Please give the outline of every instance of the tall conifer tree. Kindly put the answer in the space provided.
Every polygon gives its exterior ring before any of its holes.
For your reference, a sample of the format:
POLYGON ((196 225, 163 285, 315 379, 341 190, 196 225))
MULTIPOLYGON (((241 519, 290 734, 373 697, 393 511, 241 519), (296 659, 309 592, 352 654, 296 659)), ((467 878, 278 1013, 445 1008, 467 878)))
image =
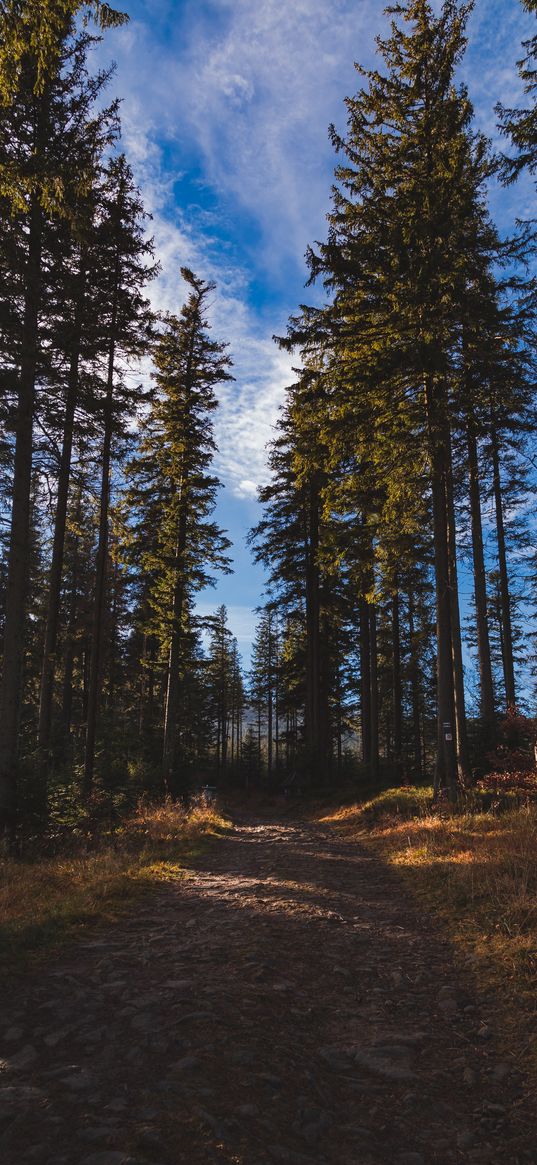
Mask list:
POLYGON ((16 437, 15 442, 2 681, 0 696, 0 829, 13 829, 16 810, 18 731, 21 700, 26 608, 29 582, 31 487, 37 376, 41 351, 40 315, 43 304, 43 265, 49 227, 60 218, 72 223, 81 199, 91 184, 94 166, 93 141, 87 125, 91 102, 97 95, 80 66, 80 55, 73 16, 79 5, 13 2, 0 13, 0 195, 19 225, 22 253, 20 299, 20 336, 17 373, 16 437))
POLYGON ((230 361, 226 345, 210 338, 206 316, 207 301, 214 287, 183 267, 181 273, 190 293, 179 316, 168 315, 154 350, 155 372, 155 393, 147 419, 143 423, 138 455, 128 471, 132 482, 128 496, 136 527, 135 544, 142 572, 150 579, 148 602, 151 613, 149 625, 166 657, 164 727, 162 770, 164 787, 175 793, 180 785, 180 758, 178 744, 178 723, 181 694, 181 673, 186 620, 194 594, 210 582, 210 569, 228 570, 228 540, 211 518, 220 482, 210 471, 216 449, 212 419, 217 404, 215 389, 218 384, 230 380, 230 361))

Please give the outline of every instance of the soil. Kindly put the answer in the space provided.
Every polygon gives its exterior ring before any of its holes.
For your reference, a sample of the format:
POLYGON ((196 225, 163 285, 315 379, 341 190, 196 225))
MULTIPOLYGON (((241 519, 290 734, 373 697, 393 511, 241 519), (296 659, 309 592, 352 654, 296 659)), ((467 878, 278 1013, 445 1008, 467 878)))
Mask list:
POLYGON ((466 1162, 506 1165, 537 1162, 532 1104, 515 1056, 499 1050, 494 998, 480 996, 469 968, 459 965, 440 927, 411 896, 396 874, 369 852, 319 826, 297 822, 245 820, 200 856, 186 876, 145 897, 132 915, 71 948, 67 954, 27 976, 0 1006, 0 1158, 4 1165, 180 1165, 273 1165, 426 1165, 466 1162))

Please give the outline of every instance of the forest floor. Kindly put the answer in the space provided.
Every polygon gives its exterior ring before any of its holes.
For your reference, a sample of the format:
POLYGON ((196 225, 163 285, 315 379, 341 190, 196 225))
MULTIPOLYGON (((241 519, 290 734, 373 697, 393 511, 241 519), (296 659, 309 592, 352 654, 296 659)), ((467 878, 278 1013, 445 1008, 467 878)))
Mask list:
POLYGON ((537 1164, 534 1108, 516 1051, 502 1047, 495 993, 480 994, 472 961, 465 962, 442 927, 414 896, 399 872, 364 845, 327 824, 247 818, 197 857, 185 875, 146 894, 132 913, 23 976, 0 1006, 0 1155, 3 1165, 239 1165, 425 1165, 471 1162, 493 1165, 537 1164))

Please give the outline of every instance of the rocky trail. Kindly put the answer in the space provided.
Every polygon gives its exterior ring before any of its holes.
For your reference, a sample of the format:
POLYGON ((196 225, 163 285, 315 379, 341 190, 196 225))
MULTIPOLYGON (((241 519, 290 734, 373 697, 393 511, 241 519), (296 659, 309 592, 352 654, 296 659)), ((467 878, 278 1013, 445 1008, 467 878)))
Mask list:
POLYGON ((27 977, 1 1005, 0 1158, 2 1165, 187 1165, 310 1165, 425 1165, 470 1162, 510 1165, 537 1161, 537 1142, 522 1078, 495 1043, 494 1000, 478 998, 469 973, 455 967, 450 946, 403 887, 396 874, 358 846, 308 824, 245 822, 199 857, 186 878, 160 888, 117 925, 70 949, 68 954, 27 977))

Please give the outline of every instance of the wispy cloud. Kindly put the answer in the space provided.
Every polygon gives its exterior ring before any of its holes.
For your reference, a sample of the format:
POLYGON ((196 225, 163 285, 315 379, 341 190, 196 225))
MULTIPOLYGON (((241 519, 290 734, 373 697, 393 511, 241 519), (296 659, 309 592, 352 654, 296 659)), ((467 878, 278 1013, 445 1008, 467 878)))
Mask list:
MULTIPOLYGON (((152 291, 156 307, 177 310, 184 292, 178 271, 184 263, 218 284, 211 313, 215 334, 231 343, 236 381, 223 389, 217 428, 220 472, 236 496, 250 498, 266 475, 265 449, 285 385, 292 379, 291 360, 276 349, 270 337, 285 327, 285 317, 301 294, 304 248, 309 241, 323 234, 333 159, 326 132, 328 121, 344 122, 343 96, 357 88, 353 57, 370 66, 375 60, 374 35, 385 28, 382 0, 297 0, 290 6, 278 0, 202 0, 173 3, 169 0, 132 1, 132 23, 113 38, 118 62, 117 86, 123 96, 124 144, 153 215, 153 231, 163 274, 152 291), (200 191, 197 202, 183 203, 176 190, 186 172, 200 191)), ((470 47, 462 72, 476 106, 478 122, 487 133, 497 136, 495 102, 515 103, 521 95, 514 68, 522 40, 532 26, 517 0, 479 0, 469 25, 470 47)), ((494 210, 507 221, 527 212, 530 189, 493 193, 494 210)))
POLYGON ((291 6, 276 0, 218 0, 214 4, 202 0, 195 12, 190 4, 175 4, 175 23, 167 16, 168 40, 162 41, 162 28, 152 31, 148 21, 152 4, 117 37, 119 80, 125 99, 125 109, 159 136, 175 142, 193 156, 211 187, 253 217, 260 231, 262 259, 272 270, 290 257, 300 263, 306 245, 323 227, 331 160, 326 128, 331 120, 344 118, 343 95, 355 88, 354 57, 372 61, 375 34, 384 23, 380 0, 295 0, 291 6))
MULTIPOLYGON (((198 0, 198 4, 132 4, 134 21, 117 36, 120 84, 125 96, 125 111, 161 139, 173 141, 194 160, 213 189, 254 219, 261 237, 251 264, 261 261, 272 271, 290 258, 299 263, 307 243, 322 230, 332 158, 326 130, 329 122, 344 123, 343 97, 358 87, 353 60, 372 66, 375 59, 375 35, 387 28, 381 0, 297 0, 288 5, 276 0, 198 0)), ((520 0, 479 0, 469 23, 470 50, 463 67, 482 127, 494 136, 496 123, 494 105, 499 98, 507 103, 519 95, 513 65, 520 53, 520 42, 532 26, 532 18, 523 12, 520 0)))
MULTIPOLYGON (((162 154, 146 136, 146 132, 126 121, 125 144, 129 156, 138 158, 137 173, 143 187, 147 209, 153 215, 150 227, 161 268, 160 278, 149 288, 154 310, 178 312, 187 289, 180 275, 181 266, 189 266, 205 279, 216 281, 216 288, 209 307, 210 321, 215 337, 228 343, 233 362, 233 381, 219 387, 219 409, 214 420, 218 449, 216 467, 224 482, 237 497, 254 498, 258 488, 267 478, 266 446, 270 439, 286 385, 292 381, 292 359, 276 347, 264 321, 259 319, 248 301, 248 278, 245 270, 227 261, 224 254, 216 264, 212 253, 210 236, 196 232, 178 208, 170 204, 162 154)), ((281 312, 274 311, 274 322, 283 330, 285 320, 281 312)))

